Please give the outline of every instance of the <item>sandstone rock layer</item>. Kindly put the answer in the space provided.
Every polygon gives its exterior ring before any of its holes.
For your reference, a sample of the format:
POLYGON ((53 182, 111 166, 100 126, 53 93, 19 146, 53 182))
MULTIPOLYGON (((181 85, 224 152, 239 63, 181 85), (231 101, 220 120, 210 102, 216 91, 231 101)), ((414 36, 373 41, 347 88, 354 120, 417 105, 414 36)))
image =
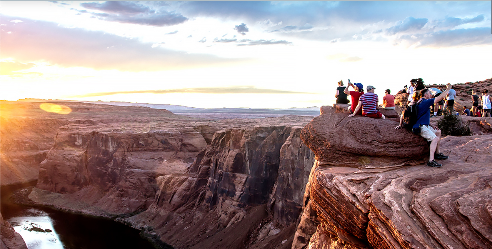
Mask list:
MULTIPOLYGON (((332 160, 342 154, 350 158, 355 163, 362 153, 355 149, 350 150, 352 155, 345 154, 348 148, 328 135, 329 131, 320 134, 319 130, 333 130, 342 129, 342 133, 357 134, 352 132, 353 127, 348 121, 342 128, 331 124, 345 121, 337 114, 324 114, 308 124, 302 132, 302 139, 315 153, 317 159, 312 172, 308 200, 305 207, 301 224, 311 223, 311 227, 316 226, 314 234, 302 234, 299 230, 309 230, 309 226, 299 227, 293 248, 394 248, 492 248, 492 217, 491 206, 492 168, 490 163, 492 158, 492 135, 462 137, 447 136, 441 141, 442 151, 451 158, 443 162, 443 168, 432 168, 425 165, 406 165, 369 168, 361 165, 357 168, 332 160), (322 134, 324 135, 314 142, 313 138, 322 134)), ((363 122, 382 130, 387 126, 390 130, 395 124, 377 120, 368 119, 363 122)), ((413 141, 407 138, 408 146, 420 147, 426 152, 425 144, 413 141)), ((380 151, 377 144, 373 150, 367 150, 366 155, 373 156, 380 151)), ((387 134, 396 137, 401 136, 391 131, 387 134)), ((382 158, 391 156, 387 153, 381 153, 382 158)), ((377 132, 374 141, 381 139, 377 132)), ((396 131, 407 136, 404 131, 396 131)), ((381 147, 388 146, 385 142, 381 147)), ((355 143, 355 148, 361 146, 355 143)))

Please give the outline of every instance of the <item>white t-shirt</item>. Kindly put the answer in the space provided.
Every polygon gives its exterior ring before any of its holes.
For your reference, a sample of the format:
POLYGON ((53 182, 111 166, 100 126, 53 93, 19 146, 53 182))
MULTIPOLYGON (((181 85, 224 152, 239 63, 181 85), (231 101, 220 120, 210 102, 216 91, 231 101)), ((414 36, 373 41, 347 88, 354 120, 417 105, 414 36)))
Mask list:
POLYGON ((408 101, 412 101, 412 99, 413 101, 412 96, 414 92, 415 91, 413 86, 410 86, 408 90, 409 95, 408 97, 408 101))
POLYGON ((447 100, 454 100, 454 99, 456 95, 456 91, 454 89, 450 89, 448 94, 447 96, 447 100))
POLYGON ((491 107, 491 103, 490 100, 489 95, 482 95, 482 101, 483 109, 492 109, 491 107))

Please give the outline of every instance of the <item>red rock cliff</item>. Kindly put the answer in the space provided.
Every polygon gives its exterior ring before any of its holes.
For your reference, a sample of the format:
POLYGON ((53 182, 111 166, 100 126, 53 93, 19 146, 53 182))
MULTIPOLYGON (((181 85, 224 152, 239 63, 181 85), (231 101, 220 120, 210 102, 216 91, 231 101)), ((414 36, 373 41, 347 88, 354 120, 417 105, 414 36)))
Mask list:
POLYGON ((428 155, 424 140, 405 131, 395 131, 396 122, 361 117, 347 118, 343 115, 329 111, 316 118, 301 131, 301 139, 316 154, 316 161, 312 169, 304 211, 292 248, 492 248, 492 169, 490 164, 492 157, 492 135, 464 137, 446 137, 441 141, 442 149, 450 158, 443 162, 443 168, 432 168, 416 162, 428 155))

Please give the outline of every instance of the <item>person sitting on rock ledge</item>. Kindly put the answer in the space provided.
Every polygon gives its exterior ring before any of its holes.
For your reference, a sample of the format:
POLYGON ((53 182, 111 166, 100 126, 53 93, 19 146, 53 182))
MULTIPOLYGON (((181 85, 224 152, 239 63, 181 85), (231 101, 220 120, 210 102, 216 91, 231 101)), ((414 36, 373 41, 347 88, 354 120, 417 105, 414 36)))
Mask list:
MULTIPOLYGON (((360 96, 364 94, 363 87, 364 86, 360 83, 356 83, 352 84, 350 81, 350 79, 348 79, 348 84, 344 91, 344 93, 351 96, 351 103, 352 103, 349 109, 351 113, 355 113, 354 112, 358 104, 360 96), (351 86, 353 87, 355 91, 350 91, 347 89, 351 86)), ((360 110, 355 114, 362 115, 362 110, 360 110)))
POLYGON ((347 89, 343 86, 343 82, 342 80, 338 82, 338 86, 337 88, 335 98, 336 96, 336 103, 339 104, 348 104, 349 102, 348 98, 347 100, 347 95, 344 90, 347 89))
POLYGON ((436 104, 444 98, 449 92, 451 88, 451 84, 449 82, 445 91, 437 97, 433 99, 432 93, 426 88, 420 91, 420 100, 416 103, 417 107, 417 122, 414 124, 413 129, 420 129, 420 135, 427 140, 430 144, 430 151, 429 160, 427 163, 428 166, 433 167, 440 167, 443 165, 434 160, 444 160, 449 157, 440 153, 439 147, 441 135, 441 130, 436 127, 432 127, 430 124, 430 107, 434 104, 436 104))
POLYGON ((395 109, 395 104, 394 102, 395 98, 391 93, 390 89, 386 89, 385 91, 385 95, 383 97, 383 104, 382 106, 384 109, 393 110, 395 109))
POLYGON ((367 86, 367 93, 363 94, 360 98, 354 113, 350 114, 349 117, 353 117, 362 107, 362 115, 367 117, 376 118, 380 118, 385 119, 385 116, 377 109, 378 103, 378 95, 374 93, 374 91, 375 87, 371 86, 367 86))

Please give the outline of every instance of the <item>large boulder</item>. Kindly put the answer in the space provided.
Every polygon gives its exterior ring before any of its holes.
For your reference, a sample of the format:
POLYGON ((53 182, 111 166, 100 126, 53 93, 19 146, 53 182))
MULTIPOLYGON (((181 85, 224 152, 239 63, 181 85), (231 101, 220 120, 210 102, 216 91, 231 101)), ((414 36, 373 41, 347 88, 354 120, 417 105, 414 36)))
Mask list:
MULTIPOLYGON (((383 152, 385 146, 389 150, 389 141, 396 141, 402 138, 392 128, 393 124, 367 118, 352 119, 348 121, 340 114, 327 112, 309 123, 302 132, 301 138, 313 150, 317 159, 314 164, 308 186, 304 209, 292 248, 488 248, 492 248, 492 194, 490 190, 492 186, 492 171, 490 164, 492 157, 492 135, 461 137, 449 136, 441 140, 441 150, 449 156, 441 168, 432 168, 422 164, 411 165, 401 164, 395 152, 383 152), (383 135, 379 132, 366 132, 361 135, 355 131, 362 123, 379 131, 388 124, 387 134, 383 135), (347 146, 348 142, 333 137, 335 130, 350 137, 353 147, 347 146), (367 165, 361 162, 360 157, 367 158, 367 165), (391 166, 391 157, 395 163, 391 166), (375 159, 379 154, 380 160, 375 159), (400 138, 387 138, 393 136, 400 138)), ((396 131, 406 135, 406 144, 399 144, 406 148, 422 147, 422 151, 428 153, 425 143, 417 137, 409 139, 405 131, 396 131)), ((413 157, 419 157, 417 152, 413 157)))
POLYGON ((397 166, 415 164, 422 161, 428 154, 429 149, 426 140, 403 129, 399 130, 394 129, 398 124, 395 120, 376 119, 359 116, 350 117, 345 113, 337 113, 334 108, 328 107, 322 107, 321 115, 313 119, 301 132, 301 137, 306 145, 310 148, 321 162, 330 165, 367 168, 370 167, 377 168, 391 166, 397 166))

